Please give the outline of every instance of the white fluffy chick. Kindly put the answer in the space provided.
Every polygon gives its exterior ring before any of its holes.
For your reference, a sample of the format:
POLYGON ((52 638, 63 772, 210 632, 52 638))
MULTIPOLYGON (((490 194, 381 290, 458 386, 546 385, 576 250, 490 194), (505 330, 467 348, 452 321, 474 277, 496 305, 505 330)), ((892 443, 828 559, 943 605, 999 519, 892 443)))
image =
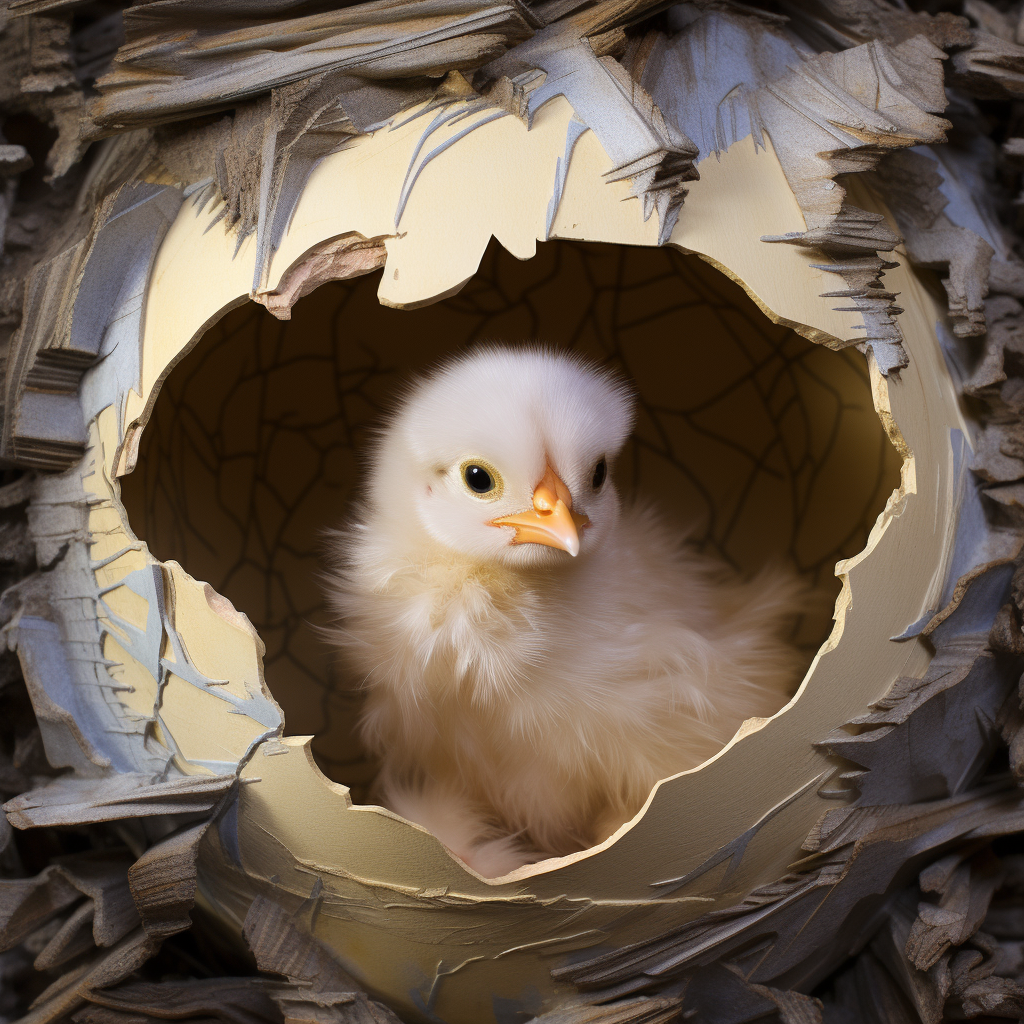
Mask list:
POLYGON ((614 464, 632 428, 633 402, 627 386, 578 357, 541 349, 488 347, 454 359, 414 386, 378 440, 363 504, 353 525, 337 533, 330 597, 341 622, 336 636, 351 669, 368 690, 361 733, 382 764, 376 796, 385 806, 429 830, 476 872, 490 878, 546 856, 569 854, 604 840, 641 809, 657 781, 698 765, 721 748, 746 718, 771 716, 791 697, 799 659, 780 635, 800 601, 801 589, 789 574, 769 571, 744 584, 720 563, 697 552, 642 503, 623 508, 614 484, 614 464))

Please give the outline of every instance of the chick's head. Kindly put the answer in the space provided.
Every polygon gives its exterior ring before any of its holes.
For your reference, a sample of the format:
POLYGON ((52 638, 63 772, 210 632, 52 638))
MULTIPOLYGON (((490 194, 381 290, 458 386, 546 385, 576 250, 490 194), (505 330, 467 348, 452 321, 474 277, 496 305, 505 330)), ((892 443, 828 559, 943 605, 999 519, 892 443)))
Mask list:
POLYGON ((618 521, 620 502, 613 481, 613 465, 631 430, 634 413, 630 390, 614 376, 576 356, 543 349, 488 347, 450 361, 413 389, 382 439, 371 483, 371 503, 391 518, 414 523, 447 549, 476 559, 523 567, 566 563, 595 549, 618 521))

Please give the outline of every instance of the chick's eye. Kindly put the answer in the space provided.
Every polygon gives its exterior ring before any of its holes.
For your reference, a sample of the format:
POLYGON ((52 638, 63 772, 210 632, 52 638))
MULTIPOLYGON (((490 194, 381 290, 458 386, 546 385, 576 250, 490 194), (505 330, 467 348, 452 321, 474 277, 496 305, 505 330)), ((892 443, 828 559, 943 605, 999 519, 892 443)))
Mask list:
POLYGON ((469 464, 464 468, 463 473, 465 481, 470 490, 477 494, 487 494, 495 488, 495 482, 491 474, 482 466, 475 464, 469 464))
POLYGON ((592 482, 593 489, 598 490, 603 484, 607 475, 607 468, 606 459, 602 458, 597 464, 594 471, 592 482))

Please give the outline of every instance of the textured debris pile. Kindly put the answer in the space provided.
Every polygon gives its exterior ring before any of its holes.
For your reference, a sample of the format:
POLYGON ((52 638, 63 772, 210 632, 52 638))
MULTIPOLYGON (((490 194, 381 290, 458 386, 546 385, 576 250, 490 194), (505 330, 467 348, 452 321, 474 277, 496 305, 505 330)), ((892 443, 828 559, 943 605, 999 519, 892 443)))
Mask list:
MULTIPOLYGON (((85 445, 68 405, 97 353, 71 326, 86 261, 120 214, 120 191, 134 182, 176 186, 200 202, 223 200, 222 219, 258 242, 254 298, 308 176, 319 159, 416 104, 469 103, 479 115, 530 118, 546 96, 564 94, 598 137, 665 239, 679 216, 698 160, 749 134, 773 145, 806 219, 807 231, 770 240, 800 247, 837 277, 832 296, 864 314, 866 335, 844 341, 868 349, 885 374, 907 364, 900 343, 898 297, 883 282, 897 248, 942 283, 951 317, 942 343, 979 430, 973 462, 977 512, 1003 552, 1024 537, 1024 265, 1021 244, 1024 155, 1024 4, 978 0, 906 4, 874 0, 658 3, 651 0, 375 0, 357 4, 174 0, 130 6, 69 0, 12 0, 0 14, 0 450, 6 464, 44 472, 73 465, 85 445), (714 47, 729 38, 745 54, 742 85, 720 82, 714 47), (722 85, 724 117, 708 126, 693 95, 722 85), (855 205, 860 188, 883 196, 894 222, 855 205)), ((555 969, 579 990, 579 1002, 541 1018, 551 1024, 658 1024, 685 1017, 716 1024, 762 1019, 794 1024, 1024 1018, 1024 576, 1019 557, 965 552, 946 603, 914 628, 936 651, 923 679, 902 679, 864 716, 821 742, 840 764, 850 800, 822 817, 789 875, 677 930, 555 969)), ((156 1020, 383 1022, 398 1019, 341 972, 302 927, 314 907, 257 901, 240 927, 248 949, 230 943, 197 907, 197 864, 206 838, 241 784, 231 775, 196 780, 158 772, 84 778, 51 768, 42 753, 46 703, 4 642, 0 669, 0 881, 0 1018, 125 1024, 156 1020)), ((32 481, 12 470, 0 490, 0 631, 53 600, 24 518, 32 481)), ((310 276, 263 300, 281 316, 338 261, 380 266, 381 238, 325 248, 310 276)))

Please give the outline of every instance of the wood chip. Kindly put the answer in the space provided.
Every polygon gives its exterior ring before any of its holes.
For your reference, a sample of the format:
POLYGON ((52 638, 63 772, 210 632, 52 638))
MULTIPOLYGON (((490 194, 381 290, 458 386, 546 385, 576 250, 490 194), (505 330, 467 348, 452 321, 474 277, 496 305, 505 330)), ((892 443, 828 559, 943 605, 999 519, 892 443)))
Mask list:
POLYGON ((88 113, 99 127, 116 130, 160 123, 234 106, 238 101, 325 71, 341 71, 373 79, 410 78, 478 67, 531 35, 537 24, 520 0, 377 0, 293 18, 273 18, 273 12, 258 4, 213 5, 192 0, 169 0, 158 8, 142 6, 125 10, 125 43, 115 58, 113 70, 96 83, 100 93, 88 113))
POLYGON ((163 781, 139 773, 122 773, 98 780, 69 776, 62 777, 43 787, 21 795, 2 806, 10 823, 20 829, 60 825, 80 825, 142 816, 208 813, 235 783, 234 776, 185 776, 163 781))
POLYGON ((277 1024, 279 1016, 270 995, 275 983, 262 978, 242 977, 158 982, 129 982, 99 991, 93 989, 86 994, 90 1005, 74 1015, 75 1024, 125 1024, 141 1015, 158 1020, 173 1020, 207 1018, 226 1024, 277 1024), (113 1012, 105 1014, 98 1011, 102 1008, 113 1012))

